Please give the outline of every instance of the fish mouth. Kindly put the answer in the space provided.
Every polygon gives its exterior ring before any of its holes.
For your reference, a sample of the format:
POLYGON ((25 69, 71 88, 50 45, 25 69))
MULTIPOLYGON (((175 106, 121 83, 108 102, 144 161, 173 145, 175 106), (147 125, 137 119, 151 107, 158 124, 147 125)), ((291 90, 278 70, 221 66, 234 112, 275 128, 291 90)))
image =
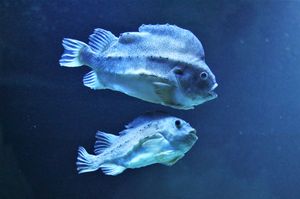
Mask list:
POLYGON ((196 135, 196 131, 197 130, 193 129, 189 132, 189 134, 193 134, 196 135))
POLYGON ((208 90, 208 96, 212 99, 216 98, 218 96, 214 90, 216 87, 217 89, 218 84, 216 83, 215 83, 210 90, 209 92, 208 90))
POLYGON ((188 139, 189 141, 194 143, 198 138, 196 134, 196 130, 194 129, 190 131, 188 135, 188 139))

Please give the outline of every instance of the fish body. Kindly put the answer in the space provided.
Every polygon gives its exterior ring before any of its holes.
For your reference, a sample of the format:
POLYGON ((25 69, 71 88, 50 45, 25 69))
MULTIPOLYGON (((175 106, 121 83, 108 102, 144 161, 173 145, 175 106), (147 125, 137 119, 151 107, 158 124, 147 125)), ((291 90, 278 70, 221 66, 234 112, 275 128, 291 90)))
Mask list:
POLYGON ((101 29, 95 29, 94 33, 89 37, 89 45, 75 39, 64 39, 63 44, 65 51, 60 60, 60 66, 75 67, 85 65, 89 66, 93 70, 84 76, 83 81, 84 85, 93 89, 108 89, 121 92, 134 97, 150 102, 164 105, 179 109, 191 109, 195 106, 217 97, 213 90, 218 86, 214 75, 204 61, 204 51, 201 42, 189 31, 176 26, 167 24, 165 25, 143 25, 139 27, 139 32, 131 32, 123 33, 118 37, 114 36, 111 32, 101 29))
POLYGON ((86 150, 82 147, 79 146, 77 162, 77 169, 79 173, 90 172, 101 168, 106 175, 118 175, 128 168, 133 169, 142 167, 157 163, 170 166, 174 164, 183 157, 186 152, 189 151, 198 138, 197 138, 195 129, 191 127, 188 123, 178 118, 162 114, 152 113, 140 117, 136 119, 131 123, 127 125, 125 130, 120 132, 119 135, 110 134, 98 131, 96 134, 95 155, 88 154, 86 150))

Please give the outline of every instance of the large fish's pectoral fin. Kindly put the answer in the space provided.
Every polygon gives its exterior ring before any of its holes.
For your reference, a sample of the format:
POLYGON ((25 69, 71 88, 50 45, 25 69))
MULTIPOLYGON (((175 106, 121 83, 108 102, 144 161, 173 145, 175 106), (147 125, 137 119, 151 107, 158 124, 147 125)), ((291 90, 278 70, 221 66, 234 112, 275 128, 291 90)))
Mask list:
POLYGON ((111 146, 119 136, 118 136, 111 134, 106 133, 99 131, 96 134, 96 142, 94 146, 94 151, 96 155, 100 154, 101 153, 107 148, 111 146))
POLYGON ((91 71, 86 74, 85 74, 83 78, 83 82, 84 86, 88 87, 92 89, 104 89, 104 87, 99 80, 96 73, 97 72, 91 71))
POLYGON ((176 104, 173 99, 174 91, 175 87, 171 85, 166 83, 160 82, 154 82, 153 84, 155 92, 161 99, 163 103, 169 105, 173 105, 175 106, 176 104))
POLYGON ((110 175, 114 176, 119 174, 123 172, 126 168, 122 166, 114 164, 104 164, 100 166, 100 167, 104 174, 109 175, 110 175))

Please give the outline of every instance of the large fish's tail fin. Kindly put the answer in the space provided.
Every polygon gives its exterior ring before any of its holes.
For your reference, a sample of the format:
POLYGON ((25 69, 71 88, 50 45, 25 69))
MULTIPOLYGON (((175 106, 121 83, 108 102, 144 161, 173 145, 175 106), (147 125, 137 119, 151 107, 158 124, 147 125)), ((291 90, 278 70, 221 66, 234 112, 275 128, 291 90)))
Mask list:
POLYGON ((84 47, 88 47, 88 45, 83 42, 79 41, 74 39, 64 38, 62 42, 62 44, 65 50, 60 60, 59 59, 59 63, 61 66, 70 67, 78 67, 83 65, 83 64, 80 59, 80 55, 81 51, 84 47))
POLYGON ((111 32, 103 29, 98 28, 94 30, 94 32, 89 37, 89 43, 87 44, 78 40, 68 38, 64 38, 62 42, 62 44, 65 50, 59 62, 61 66, 70 67, 78 67, 83 65, 84 64, 81 60, 81 58, 86 59, 86 58, 90 59, 90 56, 86 57, 83 52, 82 57, 81 54, 82 50, 86 47, 87 47, 91 50, 87 52, 90 52, 100 54, 104 51, 108 49, 118 38, 114 36, 111 32))
POLYGON ((89 154, 85 149, 85 148, 80 146, 78 149, 78 155, 76 164, 77 166, 77 170, 79 174, 87 172, 91 172, 97 170, 99 168, 99 164, 98 164, 95 159, 97 157, 94 155, 89 154))

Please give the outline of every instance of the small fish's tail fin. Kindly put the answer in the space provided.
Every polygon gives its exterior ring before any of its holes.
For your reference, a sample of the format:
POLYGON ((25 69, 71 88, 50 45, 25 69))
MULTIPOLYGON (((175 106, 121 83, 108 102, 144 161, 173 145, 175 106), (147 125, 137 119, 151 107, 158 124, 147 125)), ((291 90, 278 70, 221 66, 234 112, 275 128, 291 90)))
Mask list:
POLYGON ((64 38, 62 42, 62 44, 65 50, 60 60, 59 59, 59 63, 61 66, 70 67, 78 67, 83 65, 83 64, 80 60, 80 54, 81 50, 85 47, 88 47, 88 45, 83 42, 79 41, 74 39, 64 38))
POLYGON ((85 148, 80 146, 78 149, 78 155, 76 164, 77 166, 77 170, 79 174, 87 172, 91 172, 97 170, 99 168, 99 164, 96 163, 95 158, 97 156, 89 154, 85 149, 85 148))

